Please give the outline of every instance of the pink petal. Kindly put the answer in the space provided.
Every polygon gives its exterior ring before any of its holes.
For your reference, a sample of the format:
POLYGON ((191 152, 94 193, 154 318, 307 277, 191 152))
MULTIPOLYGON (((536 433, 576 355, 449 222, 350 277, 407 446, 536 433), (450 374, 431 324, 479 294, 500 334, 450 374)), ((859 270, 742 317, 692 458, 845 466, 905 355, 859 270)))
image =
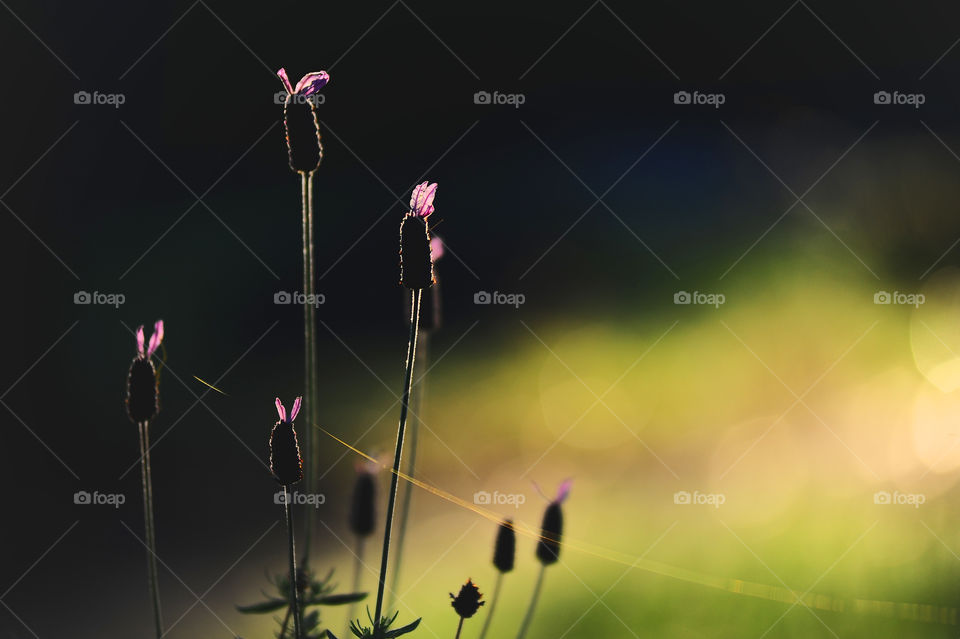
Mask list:
POLYGON ((413 192, 411 198, 411 208, 415 214, 421 217, 426 217, 433 213, 434 209, 432 205, 438 185, 435 183, 431 184, 426 181, 416 187, 413 192))
POLYGON ((431 257, 433 261, 436 261, 443 257, 444 253, 444 244, 442 240, 439 236, 433 236, 430 241, 431 257))
POLYGON ((144 356, 144 340, 145 342, 143 326, 142 325, 138 327, 136 333, 137 347, 137 351, 140 356, 144 356))
POLYGON ((286 411, 280 399, 276 397, 275 402, 276 406, 281 422, 286 422, 286 411))
POLYGON ((428 183, 424 182, 415 186, 412 192, 409 206, 411 210, 415 212, 418 209, 420 192, 428 183))
POLYGON ((280 68, 277 73, 283 83, 285 88, 289 94, 293 94, 294 92, 287 75, 285 68, 280 68))
POLYGON ((558 489, 556 497, 554 501, 557 503, 562 503, 568 498, 572 485, 572 479, 567 479, 562 482, 558 489))
POLYGON ((297 397, 294 402, 291 411, 290 417, 290 421, 293 422, 300 411, 302 397, 297 397))
POLYGON ((154 331, 150 339, 147 354, 151 357, 162 342, 164 334, 164 327, 163 320, 157 320, 154 326, 154 331))
POLYGON ((297 84, 295 88, 294 93, 303 95, 305 97, 312 95, 318 91, 329 82, 330 78, 329 74, 325 71, 306 73, 297 84))

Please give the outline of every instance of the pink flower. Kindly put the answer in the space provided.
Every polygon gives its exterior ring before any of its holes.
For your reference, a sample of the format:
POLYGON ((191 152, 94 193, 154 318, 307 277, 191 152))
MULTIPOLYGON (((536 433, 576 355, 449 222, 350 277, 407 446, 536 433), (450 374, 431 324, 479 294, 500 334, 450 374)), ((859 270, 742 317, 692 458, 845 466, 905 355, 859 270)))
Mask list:
POLYGON ((284 67, 276 71, 288 93, 292 95, 300 95, 308 97, 316 93, 329 82, 330 78, 329 74, 325 71, 311 72, 303 76, 294 89, 291 85, 284 67))
POLYGON ((144 348, 145 342, 144 328, 143 325, 139 326, 136 332, 137 347, 137 351, 140 358, 144 358, 151 357, 155 352, 163 340, 164 332, 164 324, 162 319, 156 321, 154 327, 154 331, 149 341, 146 352, 144 348))
POLYGON ((430 184, 429 182, 425 181, 413 189, 410 202, 411 213, 424 219, 434 212, 433 201, 435 197, 437 188, 437 183, 430 184))
POLYGON ((279 398, 274 399, 281 422, 287 423, 291 423, 294 421, 300 410, 302 397, 297 397, 294 402, 291 409, 289 420, 287 418, 286 410, 279 398))
POLYGON ((438 236, 434 235, 430 241, 431 258, 435 262, 444 256, 444 244, 442 239, 438 236))

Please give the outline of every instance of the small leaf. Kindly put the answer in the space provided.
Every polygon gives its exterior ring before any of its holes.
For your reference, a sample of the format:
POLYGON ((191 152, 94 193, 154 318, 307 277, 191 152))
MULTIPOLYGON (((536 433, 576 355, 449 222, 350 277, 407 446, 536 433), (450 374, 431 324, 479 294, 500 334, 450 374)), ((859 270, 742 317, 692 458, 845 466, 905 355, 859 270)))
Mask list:
POLYGON ((326 632, 328 639, 337 639, 337 637, 328 629, 326 632))
POLYGON ((304 606, 317 605, 339 605, 353 603, 361 601, 367 597, 368 593, 348 593, 350 594, 326 595, 314 597, 304 602, 304 606))
POLYGON ((404 627, 388 631, 383 636, 388 639, 398 637, 413 631, 417 628, 422 618, 418 618, 418 619, 404 627))
POLYGON ((236 606, 237 610, 242 613, 267 613, 279 610, 289 605, 289 601, 282 599, 274 599, 262 602, 245 606, 236 606))

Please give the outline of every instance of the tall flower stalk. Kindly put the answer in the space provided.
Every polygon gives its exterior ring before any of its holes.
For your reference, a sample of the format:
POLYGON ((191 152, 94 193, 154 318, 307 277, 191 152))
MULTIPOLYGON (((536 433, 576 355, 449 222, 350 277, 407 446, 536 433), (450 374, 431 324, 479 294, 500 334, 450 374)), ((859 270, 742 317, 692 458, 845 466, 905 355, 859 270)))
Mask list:
MULTIPOLYGON (((290 168, 300 176, 302 216, 303 271, 304 327, 305 346, 304 351, 306 411, 309 424, 304 433, 304 446, 307 456, 307 490, 312 494, 318 493, 318 443, 313 428, 319 423, 318 372, 316 347, 314 231, 313 212, 313 175, 323 159, 323 150, 316 107, 319 90, 329 82, 330 76, 324 71, 305 74, 295 87, 290 84, 285 68, 277 71, 287 93, 284 103, 284 123, 290 168)), ((316 516, 316 509, 310 509, 307 514, 302 565, 307 566, 316 516)))
POLYGON ((561 544, 563 525, 562 505, 569 495, 572 481, 567 479, 561 485, 554 500, 550 502, 544 514, 541 529, 541 534, 537 545, 536 556, 541 565, 530 603, 519 630, 517 639, 523 639, 527 632, 532 621, 539 597, 542 589, 546 568, 558 561, 561 544))
POLYGON ((128 376, 127 412, 129 417, 138 427, 141 464, 141 477, 144 505, 144 519, 147 550, 147 561, 148 579, 153 605, 155 631, 157 639, 164 635, 159 590, 157 563, 152 476, 150 457, 149 424, 159 411, 159 380, 152 359, 162 341, 164 333, 164 325, 162 320, 157 320, 154 326, 154 331, 145 349, 144 329, 142 325, 136 331, 137 354, 131 365, 128 376))
POLYGON ((490 606, 479 639, 484 639, 488 632, 499 597, 504 575, 513 569, 515 560, 516 536, 512 520, 507 520, 502 522, 499 528, 495 544, 493 563, 498 573, 490 606))
POLYGON ((303 479, 302 460, 293 422, 300 410, 302 398, 298 396, 292 406, 289 419, 280 398, 275 399, 275 403, 279 418, 272 430, 269 443, 270 451, 270 469, 275 478, 282 487, 286 525, 288 536, 288 545, 290 608, 293 619, 296 639, 303 639, 303 621, 299 599, 300 581, 297 569, 293 514, 288 488, 303 479))
MULTIPOLYGON (((441 327, 442 311, 439 277, 435 263, 444 255, 443 242, 439 236, 434 235, 430 241, 431 258, 434 266, 434 282, 423 299, 419 320, 416 359, 422 370, 429 369, 429 345, 432 334, 441 327)), ((391 581, 389 602, 394 600, 399 587, 404 548, 413 495, 413 484, 408 482, 402 489, 400 500, 400 518, 397 536, 393 575, 391 581)), ((405 473, 410 477, 415 477, 421 418, 424 408, 426 389, 426 372, 419 379, 413 382, 412 393, 413 418, 410 427, 410 441, 405 473)), ((409 311, 409 300, 406 305, 409 311)))

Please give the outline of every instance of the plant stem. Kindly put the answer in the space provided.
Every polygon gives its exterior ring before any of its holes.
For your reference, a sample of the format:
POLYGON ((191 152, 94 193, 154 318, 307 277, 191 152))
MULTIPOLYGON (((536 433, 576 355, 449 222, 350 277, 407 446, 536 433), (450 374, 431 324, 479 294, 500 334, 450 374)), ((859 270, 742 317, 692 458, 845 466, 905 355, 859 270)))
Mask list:
POLYGON ((489 629, 497 603, 499 596, 504 573, 498 571, 498 574, 489 608, 486 614, 486 618, 481 632, 480 639, 484 639, 489 629))
POLYGON ((296 564, 295 545, 293 522, 293 516, 288 493, 287 486, 284 486, 284 504, 288 536, 290 583, 290 590, 292 614, 294 619, 295 639, 302 639, 301 617, 298 599, 298 585, 296 564))
MULTIPOLYGON (((316 435, 313 431, 318 421, 319 411, 317 392, 316 326, 315 317, 314 247, 313 234, 313 173, 301 172, 303 268, 304 323, 305 349, 304 347, 306 415, 309 425, 304 431, 304 447, 306 451, 307 462, 305 470, 307 492, 312 494, 317 492, 316 435)), ((309 509, 306 518, 302 564, 305 569, 308 563, 317 509, 309 509)))
POLYGON ((460 620, 455 638, 455 639, 459 639, 462 630, 464 619, 465 618, 461 617, 460 620))
POLYGON ((153 602, 155 630, 158 639, 164 635, 159 593, 156 548, 155 528, 153 510, 152 474, 150 463, 149 422, 138 423, 141 458, 141 475, 144 498, 144 516, 146 540, 148 548, 147 560, 148 568, 148 578, 153 602))
POLYGON ((542 564, 538 576, 530 603, 516 639, 524 639, 532 620, 542 587, 546 566, 542 564))
MULTIPOLYGON (((361 536, 356 536, 356 546, 354 568, 353 583, 352 592, 359 592, 362 574, 365 539, 361 536)), ((346 635, 350 636, 350 623, 353 619, 356 611, 356 601, 349 606, 347 618, 347 628, 346 635)))
POLYGON ((412 307, 405 374, 397 439, 385 525, 384 537, 377 598, 374 621, 375 626, 380 623, 389 557, 389 548, 398 483, 405 429, 415 360, 422 289, 411 290, 412 307))
MULTIPOLYGON (((393 575, 391 581, 391 591, 389 601, 393 602, 398 589, 406 534, 413 494, 413 484, 407 483, 403 488, 399 525, 396 546, 393 575)), ((415 476, 420 426, 420 417, 424 403, 425 385, 425 379, 421 378, 413 385, 412 396, 414 407, 410 433, 409 457, 406 466, 406 473, 410 478, 415 476)), ((421 364, 421 368, 427 366, 427 360, 429 352, 429 339, 430 333, 425 331, 418 336, 416 358, 421 364)))

